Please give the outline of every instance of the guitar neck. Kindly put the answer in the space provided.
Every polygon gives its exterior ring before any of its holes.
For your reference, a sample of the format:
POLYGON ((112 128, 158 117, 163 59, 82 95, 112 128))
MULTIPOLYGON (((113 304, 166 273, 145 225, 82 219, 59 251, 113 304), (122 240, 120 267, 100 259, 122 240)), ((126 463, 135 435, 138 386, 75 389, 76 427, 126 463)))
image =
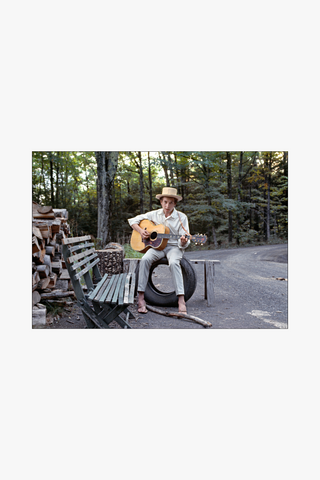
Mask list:
MULTIPOLYGON (((158 239, 159 238, 170 239, 178 239, 182 236, 181 235, 169 234, 157 234, 158 239)), ((185 235, 186 238, 192 240, 192 236, 190 235, 185 235)))
MULTIPOLYGON (((185 235, 186 238, 197 244, 202 245, 206 242, 207 238, 206 235, 185 235)), ((181 235, 169 234, 162 234, 158 233, 157 236, 157 238, 164 239, 178 239, 182 236, 181 235)))

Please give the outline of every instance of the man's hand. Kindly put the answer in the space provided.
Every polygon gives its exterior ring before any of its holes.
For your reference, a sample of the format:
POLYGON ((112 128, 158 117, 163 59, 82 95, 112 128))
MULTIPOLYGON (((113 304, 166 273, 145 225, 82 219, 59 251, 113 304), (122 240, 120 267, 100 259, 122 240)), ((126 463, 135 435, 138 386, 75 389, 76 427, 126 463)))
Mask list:
POLYGON ((188 240, 186 237, 187 236, 181 236, 180 238, 181 246, 185 246, 188 240))
POLYGON ((142 231, 140 232, 143 239, 146 239, 150 237, 150 233, 146 230, 142 229, 139 229, 142 231))
POLYGON ((136 231, 141 235, 142 239, 146 239, 149 238, 150 235, 148 231, 143 229, 137 224, 133 224, 132 227, 132 229, 136 231))

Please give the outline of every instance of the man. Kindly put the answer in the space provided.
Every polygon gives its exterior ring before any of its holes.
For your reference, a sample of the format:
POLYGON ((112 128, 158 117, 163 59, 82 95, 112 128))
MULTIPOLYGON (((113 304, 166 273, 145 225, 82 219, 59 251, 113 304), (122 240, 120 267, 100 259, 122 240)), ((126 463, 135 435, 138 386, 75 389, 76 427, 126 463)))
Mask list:
POLYGON ((179 240, 169 239, 166 247, 162 251, 150 248, 140 260, 138 290, 138 313, 147 313, 146 304, 144 298, 144 294, 148 279, 150 267, 156 261, 166 256, 168 260, 170 270, 172 274, 176 293, 178 300, 179 312, 183 313, 187 312, 185 303, 183 279, 180 261, 184 253, 190 242, 185 236, 189 229, 187 216, 183 212, 178 212, 175 208, 177 202, 181 200, 181 196, 177 195, 177 189, 168 187, 164 187, 161 194, 156 195, 156 198, 160 200, 161 205, 161 209, 142 214, 128 220, 131 227, 141 234, 142 239, 148 239, 149 233, 138 225, 142 220, 147 219, 157 224, 162 224, 168 227, 173 235, 181 235, 179 240))

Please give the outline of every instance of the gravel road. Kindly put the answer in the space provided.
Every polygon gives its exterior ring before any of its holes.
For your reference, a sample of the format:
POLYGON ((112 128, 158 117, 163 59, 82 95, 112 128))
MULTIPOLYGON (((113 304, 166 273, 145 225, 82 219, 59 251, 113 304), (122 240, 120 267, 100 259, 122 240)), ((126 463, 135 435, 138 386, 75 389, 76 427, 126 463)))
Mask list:
MULTIPOLYGON (((186 252, 186 259, 219 259, 221 263, 215 266, 215 306, 207 309, 214 328, 287 328, 288 310, 288 296, 287 269, 288 254, 287 245, 273 245, 241 248, 237 249, 196 252, 186 252), (276 280, 281 277, 287 280, 276 280)), ((202 283, 195 292, 197 299, 201 295, 202 283)), ((193 296, 188 303, 192 304, 193 296)), ((195 266, 200 270, 201 266, 195 266)), ((200 301, 195 299, 196 304, 200 301)))
MULTIPOLYGON (((204 296, 203 265, 194 265, 197 275, 197 287, 195 293, 187 303, 188 313, 213 323, 209 329, 277 329, 288 328, 287 316, 288 298, 288 284, 286 280, 277 280, 277 278, 288 278, 287 271, 288 252, 286 244, 272 245, 220 250, 202 250, 184 253, 187 259, 217 259, 222 263, 215 265, 215 303, 213 307, 208 307, 204 296)), ((138 313, 136 305, 130 309, 136 317, 129 322, 134 329, 207 329, 189 320, 162 316, 150 311, 144 315, 138 313)), ((74 303, 68 314, 53 322, 48 328, 85 328, 85 322, 79 309, 74 303)), ((154 282, 160 290, 165 291, 173 290, 167 266, 161 265, 154 272, 154 282)), ((177 308, 166 308, 158 307, 169 312, 177 311, 177 308)), ((119 328, 115 323, 112 328, 119 328)))

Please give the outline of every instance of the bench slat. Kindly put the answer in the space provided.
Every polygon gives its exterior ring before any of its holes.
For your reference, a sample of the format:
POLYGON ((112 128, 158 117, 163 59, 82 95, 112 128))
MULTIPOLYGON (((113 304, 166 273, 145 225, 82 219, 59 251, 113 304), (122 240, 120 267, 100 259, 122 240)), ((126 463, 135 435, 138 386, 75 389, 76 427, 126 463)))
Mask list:
POLYGON ((91 240, 91 236, 90 235, 86 235, 86 236, 79 237, 75 237, 62 239, 62 244, 65 245, 71 244, 74 243, 81 242, 79 241, 91 240))
POLYGON ((71 266, 70 268, 71 270, 75 270, 80 267, 89 262, 99 256, 95 253, 90 256, 91 257, 86 258, 83 260, 79 262, 72 265, 71 266))
POLYGON ((74 278, 78 279, 86 273, 95 265, 98 263, 99 263, 100 259, 98 257, 95 261, 89 264, 88 265, 85 269, 82 270, 74 276, 76 277, 74 278))
POLYGON ((69 248, 70 253, 74 252, 75 251, 83 248, 87 248, 95 245, 93 244, 95 243, 90 243, 86 242, 76 246, 70 247, 69 248))
POLYGON ((115 275, 111 276, 111 277, 107 287, 102 295, 99 300, 100 303, 103 303, 111 288, 115 280, 116 276, 115 275))
POLYGON ((105 283, 97 294, 94 299, 94 301, 99 302, 100 302, 100 299, 104 293, 105 293, 108 288, 110 283, 111 277, 109 274, 108 277, 105 283))
POLYGON ((125 274, 120 274, 119 277, 115 291, 113 297, 111 301, 112 304, 117 303, 117 300, 120 292, 120 288, 122 281, 123 275, 125 274))
POLYGON ((125 289, 124 299, 123 303, 126 304, 128 304, 129 291, 130 279, 132 274, 130 273, 128 273, 126 278, 125 289))
POLYGON ((104 284, 104 283, 107 279, 108 275, 107 272, 98 284, 97 284, 95 288, 90 294, 88 297, 88 299, 92 300, 98 293, 101 288, 104 284))
POLYGON ((90 255, 92 253, 96 251, 94 250, 96 249, 92 248, 88 250, 86 250, 86 251, 72 256, 68 258, 68 262, 71 263, 75 262, 75 261, 85 257, 86 256, 90 255))
POLYGON ((133 273, 132 276, 130 291, 128 301, 129 304, 132 304, 134 300, 135 281, 135 273, 133 273))
POLYGON ((125 287, 126 279, 127 274, 125 273, 124 272, 120 288, 119 300, 118 303, 119 305, 123 305, 124 301, 124 291, 125 287))
POLYGON ((118 275, 114 275, 115 279, 111 288, 105 300, 105 303, 110 303, 112 298, 113 298, 114 293, 118 282, 118 275))

